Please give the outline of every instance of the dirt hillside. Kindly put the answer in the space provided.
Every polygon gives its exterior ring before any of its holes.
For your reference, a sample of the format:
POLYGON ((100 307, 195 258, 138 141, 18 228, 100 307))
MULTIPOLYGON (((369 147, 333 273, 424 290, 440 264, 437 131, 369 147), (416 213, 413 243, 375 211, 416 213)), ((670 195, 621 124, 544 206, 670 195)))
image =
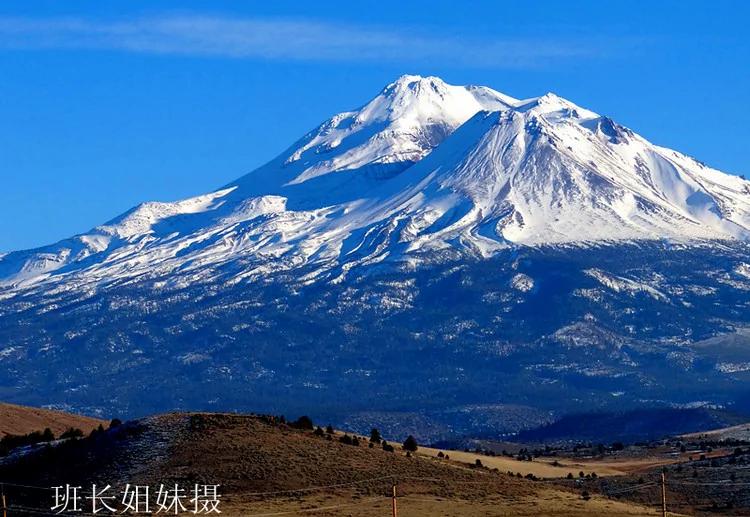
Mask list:
POLYGON ((56 436, 71 427, 80 429, 87 434, 93 429, 102 424, 106 426, 108 422, 94 418, 51 410, 4 403, 0 403, 0 437, 8 434, 21 435, 36 431, 43 431, 48 426, 56 436))
POLYGON ((70 441, 0 464, 0 479, 23 485, 37 486, 41 489, 18 489, 10 497, 28 508, 43 508, 50 496, 43 488, 67 483, 88 486, 93 482, 121 487, 127 483, 154 486, 175 484, 190 487, 197 483, 221 485, 222 515, 264 516, 273 515, 345 515, 361 517, 389 514, 393 485, 397 486, 399 514, 417 517, 460 515, 527 515, 537 517, 593 515, 634 516, 657 515, 653 510, 634 504, 608 500, 595 495, 589 500, 582 499, 580 491, 557 487, 545 482, 512 477, 505 472, 417 454, 410 457, 397 445, 392 453, 360 437, 358 446, 341 442, 342 435, 300 430, 266 417, 220 414, 169 414, 127 423, 83 439, 70 441))

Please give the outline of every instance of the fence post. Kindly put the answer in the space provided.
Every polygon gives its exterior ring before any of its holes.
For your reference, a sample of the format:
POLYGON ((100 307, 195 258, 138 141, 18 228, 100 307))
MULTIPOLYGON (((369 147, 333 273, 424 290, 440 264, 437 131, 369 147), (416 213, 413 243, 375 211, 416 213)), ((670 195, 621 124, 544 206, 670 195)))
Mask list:
POLYGON ((664 470, 662 470, 661 477, 661 484, 662 506, 662 517, 667 517, 666 494, 666 476, 664 470))
POLYGON ((395 483, 395 481, 392 487, 392 517, 396 517, 398 516, 397 505, 397 487, 395 483))
POLYGON ((0 494, 2 499, 2 503, 3 517, 7 517, 7 512, 6 497, 4 491, 4 485, 0 484, 0 494))

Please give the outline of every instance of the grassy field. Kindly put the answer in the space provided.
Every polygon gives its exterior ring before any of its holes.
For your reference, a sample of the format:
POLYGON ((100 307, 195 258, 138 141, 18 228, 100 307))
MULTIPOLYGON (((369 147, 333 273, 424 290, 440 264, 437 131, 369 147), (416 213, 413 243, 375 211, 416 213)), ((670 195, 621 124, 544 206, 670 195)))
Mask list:
POLYGON ((56 436, 71 427, 78 428, 87 433, 102 424, 106 427, 109 423, 102 420, 63 412, 4 403, 0 403, 0 437, 7 434, 21 435, 36 431, 43 431, 48 426, 56 436))
MULTIPOLYGON (((473 497, 443 497, 406 490, 397 499, 398 515, 405 517, 501 516, 536 517, 564 517, 592 516, 636 517, 657 516, 661 513, 655 509, 636 504, 609 500, 599 497, 593 497, 586 502, 574 493, 540 487, 532 495, 520 496, 491 493, 473 497)), ((367 517, 390 516, 392 500, 385 496, 362 497, 357 495, 341 494, 309 497, 292 501, 279 500, 237 505, 230 504, 222 506, 225 515, 262 516, 283 515, 305 515, 367 517)), ((680 514, 671 513, 674 517, 680 514)))
MULTIPOLYGON (((586 475, 594 473, 599 477, 622 476, 650 470, 657 467, 673 464, 688 460, 691 453, 673 454, 667 454, 659 450, 655 450, 646 455, 637 457, 575 458, 562 455, 557 457, 542 457, 536 458, 532 461, 522 461, 506 456, 490 456, 473 452, 455 451, 441 451, 449 455, 451 462, 458 462, 468 466, 474 465, 479 459, 483 466, 492 469, 496 468, 503 473, 510 472, 519 473, 523 476, 530 474, 544 479, 565 478, 569 473, 576 477, 582 472, 586 475)), ((439 449, 420 447, 417 454, 430 458, 438 459, 439 449)), ((715 449, 712 453, 703 453, 709 458, 727 454, 728 449, 715 449)))
MULTIPOLYGON (((511 457, 499 456, 489 456, 470 452, 456 451, 445 451, 449 456, 451 461, 463 463, 469 465, 474 465, 479 459, 483 466, 491 469, 496 468, 504 473, 508 472, 521 473, 522 475, 531 474, 543 478, 559 478, 566 477, 569 472, 577 476, 582 470, 586 475, 594 472, 598 475, 624 475, 624 470, 620 468, 618 464, 592 461, 588 462, 569 459, 538 458, 533 461, 521 461, 511 457), (559 465, 552 465, 555 460, 559 465)), ((440 450, 427 447, 420 447, 417 454, 436 459, 440 450)))
MULTIPOLYGON (((399 515, 421 517, 452 516, 645 516, 659 515, 654 509, 639 502, 608 499, 589 487, 589 495, 576 482, 558 479, 572 473, 597 471, 599 481, 609 475, 623 478, 622 474, 652 465, 655 459, 632 458, 606 461, 557 458, 561 466, 551 465, 552 458, 524 461, 447 450, 451 460, 437 458, 437 449, 423 448, 410 456, 397 445, 392 453, 362 438, 357 445, 341 442, 342 433, 329 434, 297 429, 269 417, 230 414, 178 413, 147 418, 22 457, 10 463, 0 463, 0 480, 48 488, 62 482, 87 486, 94 482, 119 486, 129 483, 150 485, 207 483, 221 485, 222 515, 234 516, 315 515, 375 516, 390 515, 392 486, 397 485, 399 515), (530 480, 508 475, 508 471, 557 480, 530 480), (482 459, 482 467, 475 465, 476 458, 482 459)), ((48 494, 38 499, 5 487, 10 499, 34 508, 48 508, 48 494)))

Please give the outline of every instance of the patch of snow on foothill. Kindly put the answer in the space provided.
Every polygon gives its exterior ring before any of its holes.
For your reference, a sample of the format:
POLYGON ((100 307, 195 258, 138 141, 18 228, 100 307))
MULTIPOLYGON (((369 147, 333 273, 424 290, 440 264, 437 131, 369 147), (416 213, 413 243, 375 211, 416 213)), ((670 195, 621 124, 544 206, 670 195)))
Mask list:
POLYGON ((745 263, 741 263, 735 268, 735 272, 739 275, 744 277, 748 279, 750 279, 750 264, 745 263))
POLYGON ((617 292, 624 292, 632 294, 639 293, 644 293, 655 299, 662 301, 668 301, 668 297, 660 291, 644 283, 618 276, 610 275, 600 269, 593 268, 583 271, 589 276, 595 279, 604 286, 617 292))
POLYGON ((523 292, 527 292, 531 291, 534 287, 534 280, 530 277, 522 273, 518 273, 512 278, 510 283, 513 288, 519 291, 523 292))

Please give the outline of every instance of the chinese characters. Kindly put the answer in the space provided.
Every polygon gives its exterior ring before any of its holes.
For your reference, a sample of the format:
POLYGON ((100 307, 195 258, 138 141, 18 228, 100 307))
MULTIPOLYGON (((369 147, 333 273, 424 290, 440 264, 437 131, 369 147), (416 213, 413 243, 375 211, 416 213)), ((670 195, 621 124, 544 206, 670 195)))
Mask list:
POLYGON ((168 485, 160 484, 158 488, 145 485, 135 485, 127 484, 120 491, 108 484, 104 486, 94 484, 85 495, 81 486, 67 485, 52 487, 54 503, 49 510, 58 514, 84 511, 99 514, 149 513, 166 515, 191 514, 221 514, 219 507, 220 500, 219 485, 207 485, 195 484, 189 489, 182 487, 178 484, 168 485))

